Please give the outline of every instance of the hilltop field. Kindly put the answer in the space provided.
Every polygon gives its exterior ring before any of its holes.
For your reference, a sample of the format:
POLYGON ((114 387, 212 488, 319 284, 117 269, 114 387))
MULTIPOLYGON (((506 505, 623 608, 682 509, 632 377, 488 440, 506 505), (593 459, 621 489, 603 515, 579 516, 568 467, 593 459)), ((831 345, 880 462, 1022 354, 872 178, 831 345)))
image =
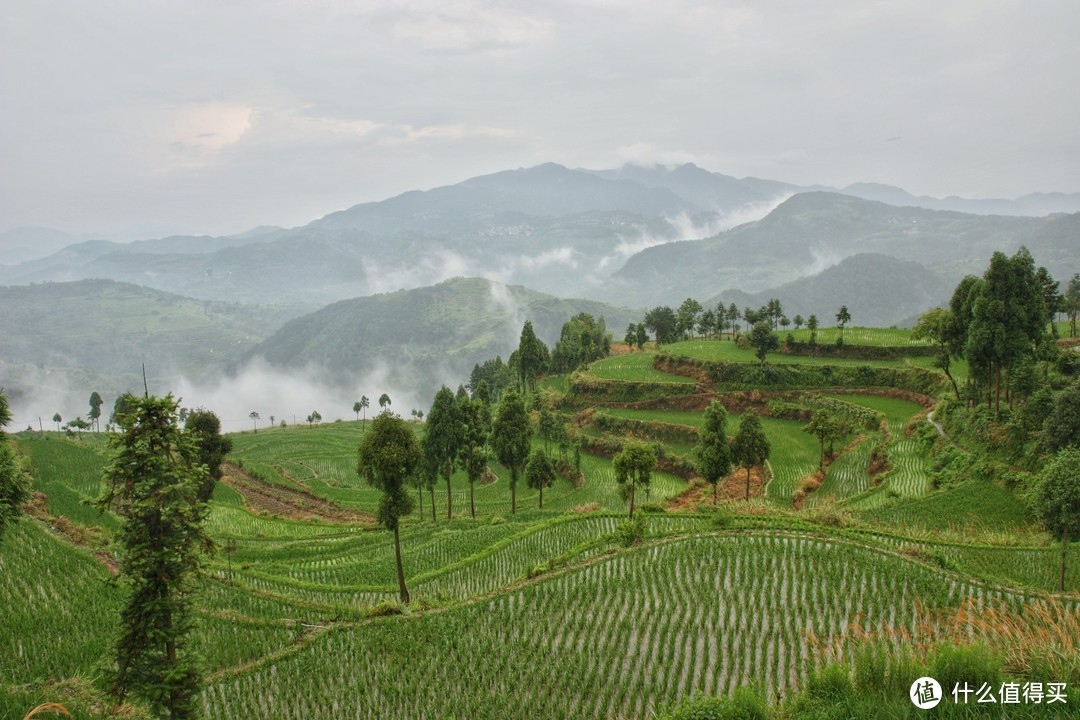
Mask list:
MULTIPOLYGON (((978 707, 979 717, 1072 717, 1080 698, 1080 560, 1068 563, 1061 592, 1061 549, 1026 511, 1021 487, 989 469, 950 405, 952 389, 924 346, 904 330, 846 328, 846 356, 771 354, 765 364, 730 338, 690 340, 630 351, 626 346, 576 372, 542 378, 530 408, 535 428, 543 411, 559 419, 562 441, 535 434, 531 443, 562 459, 566 469, 542 495, 520 482, 512 513, 508 470, 492 459, 472 498, 465 471, 455 471, 450 488, 412 489, 417 506, 402 528, 403 565, 413 602, 399 604, 392 536, 374 523, 380 495, 357 476, 357 448, 372 419, 266 428, 231 435, 234 445, 212 499, 209 526, 217 548, 200 583, 195 641, 209 679, 199 701, 206 718, 235 718, 610 718, 915 716, 907 688, 921 673, 973 683, 1068 683, 1067 703, 1016 706, 1031 715, 1003 714, 1002 705, 978 707), (710 402, 726 407, 728 436, 748 413, 757 413, 772 450, 761 468, 734 468, 715 491, 698 476, 692 452, 710 402), (651 444, 661 459, 632 524, 610 459, 630 441, 651 444), (824 408, 846 420, 844 434, 825 444, 804 429, 815 411, 824 408), (693 703, 721 695, 726 713, 740 703, 766 715, 694 714, 693 703)), ((99 494, 106 455, 103 434, 21 433, 14 436, 33 478, 35 497, 0 549, 0 718, 18 718, 40 702, 63 701, 76 718, 111 717, 94 685, 115 640, 121 593, 109 580, 116 568, 118 518, 85 503, 99 494)), ((967 717, 977 708, 948 703, 928 716, 967 717)), ((963 384, 968 369, 954 362, 952 376, 963 384)))

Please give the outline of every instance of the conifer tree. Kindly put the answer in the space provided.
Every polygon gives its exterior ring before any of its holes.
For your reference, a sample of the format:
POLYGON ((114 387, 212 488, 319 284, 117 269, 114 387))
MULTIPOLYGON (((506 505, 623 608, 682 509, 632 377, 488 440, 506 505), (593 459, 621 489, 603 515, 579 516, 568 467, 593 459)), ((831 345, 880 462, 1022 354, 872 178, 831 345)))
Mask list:
POLYGON ((178 404, 170 394, 163 397, 131 398, 117 418, 121 432, 108 440, 113 456, 104 473, 107 490, 97 503, 101 509, 113 509, 122 519, 120 539, 124 549, 120 574, 129 594, 121 615, 121 632, 116 648, 116 666, 112 676, 112 692, 122 700, 130 693, 145 700, 158 717, 188 718, 197 716, 197 699, 203 683, 190 637, 194 622, 193 591, 204 554, 213 546, 203 527, 208 505, 198 500, 199 489, 209 471, 200 463, 194 437, 179 430, 178 404))

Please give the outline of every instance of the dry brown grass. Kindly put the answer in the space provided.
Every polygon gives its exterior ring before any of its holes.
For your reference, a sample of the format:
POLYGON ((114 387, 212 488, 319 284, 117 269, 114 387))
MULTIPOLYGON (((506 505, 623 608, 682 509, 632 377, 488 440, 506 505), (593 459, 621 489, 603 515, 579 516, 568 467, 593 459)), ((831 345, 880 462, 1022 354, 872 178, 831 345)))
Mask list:
POLYGON ((808 634, 810 645, 816 655, 828 662, 846 660, 860 645, 875 644, 912 650, 918 657, 927 657, 933 649, 944 645, 961 646, 979 643, 993 648, 1004 657, 1006 672, 1013 676, 1077 685, 1080 681, 1080 604, 1051 596, 1030 600, 1019 610, 1004 606, 988 607, 969 597, 958 607, 932 610, 921 605, 917 606, 915 629, 887 626, 879 630, 870 630, 856 619, 843 634, 824 638, 808 634))
POLYGON ((71 713, 63 706, 57 703, 50 703, 52 702, 40 705, 32 710, 24 716, 23 720, 27 720, 41 713, 50 713, 63 716, 72 717, 71 713))

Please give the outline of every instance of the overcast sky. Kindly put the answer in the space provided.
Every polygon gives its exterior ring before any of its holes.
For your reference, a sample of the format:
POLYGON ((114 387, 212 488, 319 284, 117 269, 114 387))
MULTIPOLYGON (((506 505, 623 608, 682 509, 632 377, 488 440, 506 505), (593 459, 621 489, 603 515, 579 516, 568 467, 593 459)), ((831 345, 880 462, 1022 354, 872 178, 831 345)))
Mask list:
POLYGON ((0 0, 0 231, 27 224, 130 238, 175 233, 234 233, 262 223, 293 226, 353 204, 455 182, 477 174, 553 161, 573 167, 615 167, 627 162, 695 163, 718 173, 839 186, 863 180, 899 185, 916 194, 1011 197, 1034 191, 1080 192, 1080 2, 1069 0, 1006 2, 995 0, 655 2, 565 0, 517 2, 362 2, 358 0, 0 0))

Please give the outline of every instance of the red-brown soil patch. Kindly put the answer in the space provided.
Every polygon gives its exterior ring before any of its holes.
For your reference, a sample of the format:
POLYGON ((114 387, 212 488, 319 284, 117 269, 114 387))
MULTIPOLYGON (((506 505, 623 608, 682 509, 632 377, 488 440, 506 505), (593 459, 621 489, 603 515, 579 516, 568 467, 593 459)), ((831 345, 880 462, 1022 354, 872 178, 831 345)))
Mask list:
POLYGON ((272 484, 248 474, 234 464, 225 463, 222 467, 226 474, 222 478, 222 482, 241 494, 252 511, 294 519, 315 519, 340 523, 354 523, 368 524, 373 522, 373 515, 341 507, 308 491, 272 484))
MULTIPOLYGON (((699 505, 714 505, 712 486, 702 481, 695 481, 693 485, 683 493, 667 502, 667 509, 672 511, 687 510, 692 510, 699 505)), ((746 469, 737 467, 733 472, 723 479, 717 486, 717 496, 720 501, 742 500, 746 499, 746 469)), ((760 469, 754 467, 750 474, 750 498, 761 496, 764 486, 764 477, 760 469)))

